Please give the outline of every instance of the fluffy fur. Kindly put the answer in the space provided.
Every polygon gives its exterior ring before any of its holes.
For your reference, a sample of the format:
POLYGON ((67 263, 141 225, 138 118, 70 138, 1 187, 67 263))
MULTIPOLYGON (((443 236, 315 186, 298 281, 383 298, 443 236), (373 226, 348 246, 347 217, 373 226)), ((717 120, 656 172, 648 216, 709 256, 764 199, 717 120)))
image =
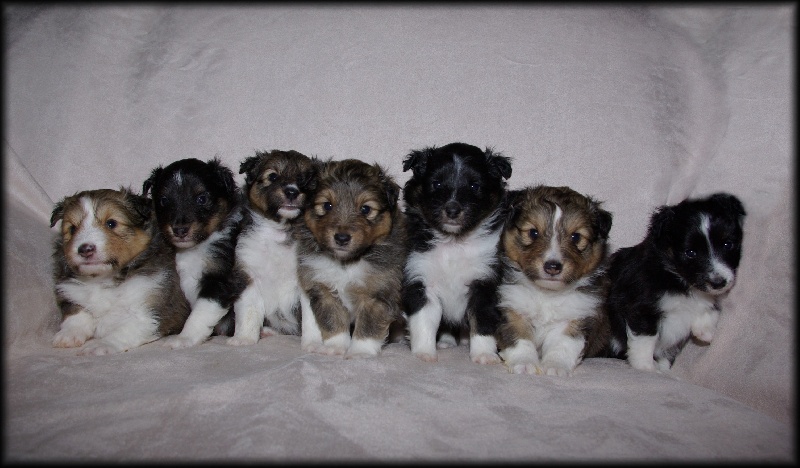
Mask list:
POLYGON ((404 216, 398 205, 400 187, 378 164, 370 165, 360 160, 324 161, 314 160, 317 174, 309 188, 309 203, 304 215, 305 224, 297 230, 298 248, 298 276, 303 291, 301 295, 302 321, 301 343, 304 350, 325 354, 343 355, 347 358, 377 356, 385 342, 391 325, 401 317, 400 291, 403 265, 406 257, 404 216))
POLYGON ((300 335, 300 287, 297 277, 297 251, 292 232, 298 222, 302 223, 306 193, 299 187, 306 187, 313 174, 312 163, 310 158, 296 151, 284 151, 274 150, 270 152, 259 152, 241 163, 239 172, 245 174, 244 194, 245 204, 241 229, 236 246, 236 262, 249 278, 248 285, 234 305, 235 321, 235 333, 226 343, 234 345, 254 344, 261 337, 279 333, 300 335))
POLYGON ((157 223, 164 236, 176 248, 176 261, 182 289, 192 307, 191 313, 180 333, 164 340, 164 345, 173 349, 193 346, 202 343, 214 333, 230 335, 233 316, 233 304, 247 284, 247 277, 235 264, 235 245, 242 213, 240 195, 231 171, 216 158, 205 162, 192 158, 172 162, 169 166, 155 168, 143 185, 144 195, 151 191, 157 223))
POLYGON ((497 288, 502 273, 498 255, 498 244, 503 222, 501 205, 506 194, 506 181, 512 172, 510 159, 488 148, 484 150, 464 143, 452 143, 441 147, 430 147, 410 152, 403 163, 403 170, 413 172, 404 189, 410 251, 404 271, 403 292, 403 307, 407 315, 410 344, 413 354, 424 361, 437 361, 437 333, 440 348, 456 344, 449 332, 459 333, 468 326, 471 359, 478 363, 500 363, 494 334, 500 318, 497 308, 497 288))
POLYGON ((56 300, 62 314, 62 323, 53 340, 54 347, 82 347, 78 354, 101 355, 125 351, 180 330, 189 314, 189 305, 181 291, 171 248, 165 242, 155 226, 148 199, 123 188, 116 190, 104 189, 79 192, 62 200, 55 205, 51 217, 51 228, 61 221, 60 231, 54 243, 54 275, 56 300))
POLYGON ((504 317, 498 332, 498 344, 501 355, 510 372, 564 376, 572 374, 584 357, 598 354, 608 338, 608 322, 603 311, 604 289, 604 263, 607 258, 607 243, 613 215, 601 208, 601 203, 568 187, 537 186, 511 192, 509 196, 509 210, 501 241, 504 266, 503 282, 499 288, 499 308, 504 317))
POLYGON ((740 200, 731 194, 717 193, 703 198, 686 200, 676 205, 659 207, 652 215, 646 236, 640 244, 619 250, 612 255, 609 273, 611 288, 606 302, 612 329, 611 352, 613 356, 627 360, 634 368, 648 371, 669 369, 677 356, 692 335, 702 342, 712 342, 720 312, 719 301, 733 288, 741 255, 745 210, 740 200))

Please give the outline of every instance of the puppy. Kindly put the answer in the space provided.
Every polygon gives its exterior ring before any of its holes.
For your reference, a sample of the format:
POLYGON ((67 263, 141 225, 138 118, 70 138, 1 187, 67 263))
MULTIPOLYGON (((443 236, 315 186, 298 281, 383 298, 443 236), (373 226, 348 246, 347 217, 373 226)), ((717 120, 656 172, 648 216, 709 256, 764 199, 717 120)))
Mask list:
POLYGON ((612 255, 609 269, 610 289, 606 303, 612 330, 611 349, 612 356, 625 359, 636 369, 658 371, 669 369, 691 335, 703 342, 712 342, 720 310, 719 301, 733 288, 741 255, 745 210, 740 200, 731 194, 717 193, 704 198, 690 199, 672 206, 661 206, 652 214, 645 240, 634 246, 620 249, 612 255))
POLYGON ((568 187, 537 186, 510 192, 508 217, 503 231, 501 245, 504 268, 503 281, 499 288, 499 307, 504 319, 497 332, 500 354, 510 372, 564 376, 571 374, 587 354, 591 356, 600 353, 609 336, 608 321, 603 310, 604 290, 604 262, 607 258, 607 243, 613 215, 601 208, 601 203, 568 187))
MULTIPOLYGON (((506 181, 512 172, 510 159, 489 149, 483 150, 465 143, 453 143, 440 147, 429 147, 411 152, 403 162, 403 171, 412 170, 412 175, 403 188, 410 250, 404 271, 403 292, 403 307, 407 316, 410 343, 412 354, 425 361, 436 361, 437 332, 445 328, 456 332, 468 326, 471 360, 477 363, 500 363, 495 336, 500 317, 497 307, 497 288, 501 278, 501 265, 498 255, 498 244, 504 219, 501 213, 501 205, 506 195, 506 181)), ((441 348, 451 345, 456 341, 449 336, 438 343, 441 348)))
POLYGON ((304 350, 324 354, 343 355, 347 358, 378 356, 392 325, 402 317, 400 294, 403 266, 406 256, 404 216, 398 205, 400 187, 379 164, 371 165, 359 160, 325 161, 314 159, 316 173, 308 195, 308 206, 304 214, 305 223, 296 230, 298 243, 298 275, 301 286, 301 345, 304 350))
POLYGON ((56 300, 62 314, 62 323, 53 340, 53 347, 82 347, 78 355, 101 355, 126 351, 180 330, 189 314, 189 305, 181 291, 171 248, 165 243, 152 218, 150 200, 135 194, 128 189, 117 190, 105 189, 83 191, 64 198, 54 206, 51 217, 51 227, 61 220, 60 232, 54 243, 54 275, 56 300))
POLYGON ((259 152, 241 163, 239 172, 245 174, 246 178, 243 193, 245 201, 241 232, 236 244, 236 261, 249 278, 248 285, 234 305, 235 321, 235 333, 226 343, 234 345, 255 344, 260 337, 281 333, 300 335, 300 288, 297 276, 297 248, 291 233, 297 223, 301 222, 306 195, 299 187, 306 186, 313 175, 311 159, 299 152, 274 150, 270 152, 259 152))
POLYGON ((208 339, 213 333, 230 335, 234 303, 246 286, 248 279, 242 270, 235 265, 235 245, 242 216, 240 195, 231 171, 216 158, 204 162, 192 157, 174 162, 165 167, 156 167, 143 185, 143 194, 151 193, 157 223, 165 238, 174 246, 181 287, 193 308, 181 332, 164 340, 164 345, 173 349, 194 346, 208 339))

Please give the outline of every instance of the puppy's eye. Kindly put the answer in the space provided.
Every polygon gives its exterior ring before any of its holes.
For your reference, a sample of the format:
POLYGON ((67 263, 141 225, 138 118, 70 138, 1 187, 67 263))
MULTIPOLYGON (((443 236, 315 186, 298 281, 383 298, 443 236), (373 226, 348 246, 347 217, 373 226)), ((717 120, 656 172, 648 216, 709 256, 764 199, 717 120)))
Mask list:
POLYGON ((278 178, 278 174, 273 172, 274 173, 270 173, 267 178, 269 182, 275 182, 278 178))
POLYGON ((117 227, 118 223, 116 220, 112 219, 108 219, 105 224, 108 228, 113 230, 113 229, 117 227))
POLYGON ((432 185, 433 190, 438 190, 442 187, 442 183, 440 181, 436 180, 434 180, 431 185, 432 185))
POLYGON ((687 249, 684 254, 687 258, 692 259, 696 258, 697 254, 696 251, 695 251, 691 249, 687 249))
POLYGON ((536 240, 539 236, 539 233, 537 229, 534 228, 529 230, 529 235, 532 240, 536 240))
POLYGON ((168 205, 169 201, 168 197, 164 196, 163 196, 159 198, 159 202, 160 206, 164 207, 168 205))
POLYGON ((367 215, 372 211, 372 209, 371 207, 367 205, 363 205, 360 209, 361 214, 366 216, 367 215))
POLYGON ((480 190, 481 186, 479 183, 472 183, 471 185, 470 183, 470 188, 473 192, 477 192, 480 190))
POLYGON ((70 225, 72 226, 69 226, 68 231, 70 235, 74 235, 77 229, 76 228, 74 225, 70 225))
POLYGON ((332 203, 328 202, 324 202, 322 206, 323 206, 324 211, 328 212, 332 210, 333 206, 332 207, 332 203))
POLYGON ((199 195, 198 195, 196 199, 196 203, 199 205, 206 205, 208 201, 208 195, 204 193, 199 195))
POLYGON ((581 234, 576 232, 571 235, 571 240, 574 244, 578 244, 580 241, 582 236, 581 235, 581 234))
POLYGON ((733 242, 726 242, 723 244, 723 248, 725 251, 729 251, 733 250, 734 246, 733 242))

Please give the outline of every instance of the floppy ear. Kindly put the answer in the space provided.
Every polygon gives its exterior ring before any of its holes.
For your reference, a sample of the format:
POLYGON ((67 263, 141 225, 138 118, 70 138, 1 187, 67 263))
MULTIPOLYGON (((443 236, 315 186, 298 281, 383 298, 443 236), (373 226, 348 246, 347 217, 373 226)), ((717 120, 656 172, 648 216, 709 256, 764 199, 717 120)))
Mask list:
POLYGON ((50 228, 54 227, 59 220, 63 219, 64 211, 65 199, 63 199, 56 203, 51 214, 50 223, 50 228))
POLYGON ((403 161, 403 173, 411 169, 414 176, 419 176, 425 172, 427 161, 435 147, 428 147, 421 150, 412 150, 403 161))
POLYGON ((743 221, 746 214, 743 204, 736 196, 728 193, 721 192, 712 195, 709 200, 719 205, 725 212, 734 214, 738 219, 740 226, 743 224, 743 221))
POLYGON ((240 163, 239 174, 245 174, 245 183, 250 184, 257 175, 253 173, 262 155, 267 153, 259 153, 257 152, 255 156, 252 156, 245 159, 240 163))
POLYGON ((669 206, 658 207, 651 217, 647 237, 659 247, 666 247, 669 243, 670 236, 669 235, 675 214, 674 209, 669 206))
POLYGON ((152 170, 150 175, 148 179, 143 182, 142 193, 143 196, 147 196, 150 189, 154 186, 155 182, 159 177, 163 169, 161 166, 159 166, 152 170))
POLYGON ((315 156, 311 156, 311 167, 298 176, 297 184, 299 189, 303 192, 310 193, 316 190, 318 182, 319 175, 325 163, 315 156))
POLYGON ((601 203, 593 200, 591 202, 591 209, 594 219, 595 229, 597 233, 597 237, 601 239, 606 239, 608 238, 613 221, 613 215, 609 212, 601 208, 601 203))
POLYGON ((501 203, 501 209, 506 223, 512 223, 519 209, 519 204, 524 200, 524 190, 510 190, 505 193, 504 199, 501 203))
POLYGON ((490 167, 489 171, 492 176, 506 179, 510 178, 512 173, 511 160, 510 158, 502 155, 502 153, 496 153, 490 148, 486 148, 485 153, 486 159, 490 167))
POLYGON ((389 210, 394 210, 398 202, 400 191, 400 186, 396 183, 392 177, 387 174, 383 167, 377 164, 373 165, 380 173, 380 178, 387 198, 389 210))
POLYGON ((143 224, 146 224, 150 218, 152 213, 153 207, 151 200, 143 196, 138 195, 128 188, 124 187, 120 187, 119 191, 124 194, 126 203, 133 212, 140 216, 143 224))
POLYGON ((229 168, 222 164, 219 158, 212 158, 208 163, 225 191, 227 192, 229 196, 233 196, 236 191, 236 184, 234 178, 233 173, 229 168))

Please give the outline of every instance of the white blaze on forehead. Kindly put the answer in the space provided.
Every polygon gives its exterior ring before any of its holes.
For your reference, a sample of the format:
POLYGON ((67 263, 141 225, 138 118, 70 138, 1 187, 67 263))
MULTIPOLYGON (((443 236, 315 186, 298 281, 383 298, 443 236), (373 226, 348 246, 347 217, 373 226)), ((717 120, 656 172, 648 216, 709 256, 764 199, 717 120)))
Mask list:
POLYGON ((555 209, 550 230, 551 239, 549 248, 545 255, 545 261, 554 260, 561 261, 561 252, 557 226, 563 213, 559 206, 555 204, 555 209))
POLYGON ((173 178, 175 182, 177 185, 181 185, 182 183, 182 175, 180 170, 175 172, 173 178))
POLYGON ((97 219, 96 208, 95 204, 90 197, 81 197, 80 204, 82 210, 84 214, 80 226, 76 226, 77 230, 72 242, 75 252, 82 244, 94 244, 96 248, 96 254, 100 254, 105 246, 105 233, 101 224, 101 220, 97 219))
POLYGON ((710 237, 710 217, 706 214, 702 214, 700 222, 700 228, 705 238, 709 253, 710 273, 718 275, 725 279, 728 282, 729 286, 735 277, 733 270, 723 261, 718 257, 718 253, 713 246, 710 237))

